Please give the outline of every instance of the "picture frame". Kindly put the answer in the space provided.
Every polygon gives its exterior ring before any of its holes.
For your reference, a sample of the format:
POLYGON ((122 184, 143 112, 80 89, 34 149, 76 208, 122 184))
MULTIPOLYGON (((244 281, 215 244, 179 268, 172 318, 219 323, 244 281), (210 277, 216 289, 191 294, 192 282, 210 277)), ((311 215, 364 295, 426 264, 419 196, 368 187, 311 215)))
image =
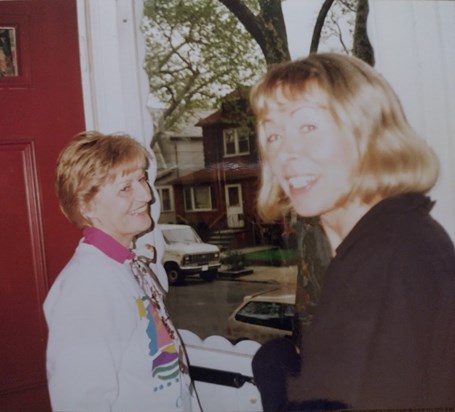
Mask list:
POLYGON ((0 89, 19 88, 27 88, 31 86, 31 73, 29 49, 29 23, 28 16, 22 15, 0 15, 0 89))
POLYGON ((17 58, 16 37, 16 28, 12 26, 0 26, 0 77, 17 77, 19 74, 17 58))

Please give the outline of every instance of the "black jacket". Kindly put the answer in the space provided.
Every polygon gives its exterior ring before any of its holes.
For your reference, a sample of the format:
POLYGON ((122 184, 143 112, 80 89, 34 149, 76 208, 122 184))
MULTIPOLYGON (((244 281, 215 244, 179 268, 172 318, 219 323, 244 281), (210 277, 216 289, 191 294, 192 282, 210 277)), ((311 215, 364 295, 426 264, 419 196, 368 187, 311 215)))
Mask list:
POLYGON ((302 374, 288 381, 288 396, 291 401, 322 399, 341 401, 356 409, 365 408, 430 408, 455 407, 455 253, 453 244, 444 229, 428 214, 433 204, 428 198, 417 194, 408 194, 385 199, 372 208, 356 225, 339 246, 326 274, 320 300, 311 325, 303 339, 302 350, 302 374))

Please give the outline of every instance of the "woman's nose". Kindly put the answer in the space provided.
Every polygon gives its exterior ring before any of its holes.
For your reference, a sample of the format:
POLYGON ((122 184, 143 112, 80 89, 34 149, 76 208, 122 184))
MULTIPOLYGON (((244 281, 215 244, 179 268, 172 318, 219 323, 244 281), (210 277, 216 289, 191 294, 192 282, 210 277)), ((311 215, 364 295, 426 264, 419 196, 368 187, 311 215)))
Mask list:
POLYGON ((137 185, 137 187, 135 192, 136 196, 136 199, 141 201, 148 202, 149 202, 155 199, 154 198, 152 192, 148 183, 146 182, 142 182, 137 185))
POLYGON ((290 159, 295 157, 301 153, 303 149, 303 139, 296 133, 291 130, 287 130, 282 139, 282 143, 279 149, 279 157, 284 160, 290 159))

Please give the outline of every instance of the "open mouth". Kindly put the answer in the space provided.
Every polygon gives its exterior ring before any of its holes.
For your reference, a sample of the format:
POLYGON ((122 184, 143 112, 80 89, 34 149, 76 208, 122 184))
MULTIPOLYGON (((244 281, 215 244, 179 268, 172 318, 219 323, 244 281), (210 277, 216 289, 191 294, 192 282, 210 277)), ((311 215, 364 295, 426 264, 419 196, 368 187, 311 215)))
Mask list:
POLYGON ((147 212, 148 212, 148 205, 145 205, 130 212, 130 215, 136 216, 137 215, 143 214, 147 212))
POLYGON ((311 187, 317 180, 317 176, 313 175, 305 175, 303 176, 295 176, 287 179, 289 186, 290 190, 298 190, 307 189, 311 187))

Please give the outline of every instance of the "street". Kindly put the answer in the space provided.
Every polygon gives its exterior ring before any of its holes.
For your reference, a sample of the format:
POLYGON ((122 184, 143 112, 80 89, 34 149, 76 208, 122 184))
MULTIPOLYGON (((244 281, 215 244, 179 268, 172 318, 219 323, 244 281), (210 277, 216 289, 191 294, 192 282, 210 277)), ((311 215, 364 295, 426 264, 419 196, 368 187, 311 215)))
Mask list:
POLYGON ((205 282, 196 277, 187 279, 185 284, 178 286, 170 287, 166 300, 166 306, 175 326, 180 329, 187 329, 195 333, 202 339, 214 335, 224 336, 227 323, 227 319, 231 312, 243 301, 244 296, 271 289, 275 287, 274 285, 260 282, 238 281, 218 279, 212 282, 205 282))

